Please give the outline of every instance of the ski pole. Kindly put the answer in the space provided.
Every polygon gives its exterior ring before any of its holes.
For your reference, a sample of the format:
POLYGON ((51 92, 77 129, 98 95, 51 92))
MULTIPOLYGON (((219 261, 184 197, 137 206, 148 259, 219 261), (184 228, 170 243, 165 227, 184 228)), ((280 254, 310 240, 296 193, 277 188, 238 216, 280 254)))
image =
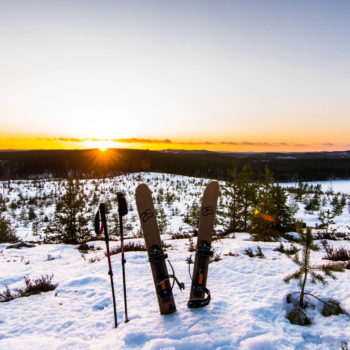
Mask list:
POLYGON ((127 302, 126 291, 125 270, 125 266, 126 260, 124 254, 124 239, 123 222, 122 217, 126 215, 128 213, 127 204, 124 196, 121 192, 117 192, 118 207, 119 219, 120 226, 121 244, 121 260, 122 264, 123 282, 124 299, 125 317, 125 322, 129 322, 127 311, 127 302))
POLYGON ((116 329, 118 325, 117 322, 117 316, 116 305, 114 288, 113 277, 112 267, 111 263, 109 245, 109 239, 107 225, 105 209, 105 204, 101 203, 95 217, 95 230, 96 234, 102 234, 104 231, 107 254, 109 270, 108 273, 110 276, 112 295, 113 300, 114 316, 115 323, 115 327, 116 329), (101 226, 99 229, 99 225, 100 217, 101 215, 101 226))

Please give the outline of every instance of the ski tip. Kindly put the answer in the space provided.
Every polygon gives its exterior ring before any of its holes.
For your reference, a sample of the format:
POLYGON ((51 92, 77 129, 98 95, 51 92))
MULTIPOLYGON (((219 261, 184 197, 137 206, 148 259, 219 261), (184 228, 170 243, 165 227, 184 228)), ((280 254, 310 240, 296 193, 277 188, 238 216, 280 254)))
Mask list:
POLYGON ((136 194, 144 192, 150 192, 150 191, 149 187, 145 184, 141 184, 137 186, 136 190, 136 194))
POLYGON ((208 185, 219 188, 219 184, 218 181, 214 180, 212 181, 207 185, 210 186, 208 185))
POLYGON ((209 182, 206 187, 207 190, 210 190, 218 193, 219 191, 220 186, 219 185, 218 181, 214 181, 216 180, 209 182))

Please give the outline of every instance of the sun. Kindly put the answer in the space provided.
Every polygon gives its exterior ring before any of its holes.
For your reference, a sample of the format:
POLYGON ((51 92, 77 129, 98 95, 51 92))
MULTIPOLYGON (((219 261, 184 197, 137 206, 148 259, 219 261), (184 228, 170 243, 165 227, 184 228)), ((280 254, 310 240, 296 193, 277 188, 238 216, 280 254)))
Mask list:
POLYGON ((90 141, 89 144, 90 147, 97 148, 100 150, 98 151, 104 152, 108 149, 110 148, 114 148, 115 146, 115 142, 108 140, 93 140, 95 141, 90 141))

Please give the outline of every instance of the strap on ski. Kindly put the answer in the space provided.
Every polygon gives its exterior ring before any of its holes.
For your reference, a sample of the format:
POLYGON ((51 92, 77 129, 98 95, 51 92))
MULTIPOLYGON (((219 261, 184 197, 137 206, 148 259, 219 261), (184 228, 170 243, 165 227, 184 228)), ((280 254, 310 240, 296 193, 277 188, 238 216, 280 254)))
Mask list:
POLYGON ((176 282, 180 289, 184 289, 185 288, 183 283, 179 282, 174 273, 174 270, 172 266, 169 261, 168 261, 173 271, 173 275, 166 275, 164 270, 163 265, 164 260, 168 258, 167 254, 164 254, 161 248, 157 245, 152 245, 149 255, 149 262, 154 266, 156 270, 157 280, 157 292, 164 302, 170 301, 170 295, 174 285, 170 286, 169 278, 173 278, 175 282, 176 282))
POLYGON ((213 251, 210 250, 210 244, 207 240, 202 240, 198 245, 196 254, 197 258, 197 270, 194 277, 194 297, 201 297, 204 292, 208 296, 203 300, 196 300, 196 299, 188 301, 188 308, 196 308, 205 306, 209 304, 211 299, 210 292, 206 287, 206 280, 204 275, 206 267, 207 261, 209 257, 213 255, 213 251))
POLYGON ((187 304, 189 308, 196 308, 203 307, 209 304, 211 299, 210 291, 205 287, 206 288, 203 288, 204 293, 206 293, 207 297, 203 300, 192 300, 188 301, 188 304, 187 304))
POLYGON ((173 278, 174 281, 172 286, 171 289, 173 289, 175 281, 178 286, 180 290, 186 289, 185 288, 185 284, 183 282, 179 282, 179 281, 175 275, 174 269, 172 265, 168 259, 167 261, 169 264, 171 268, 173 273, 169 275, 169 278, 173 278))

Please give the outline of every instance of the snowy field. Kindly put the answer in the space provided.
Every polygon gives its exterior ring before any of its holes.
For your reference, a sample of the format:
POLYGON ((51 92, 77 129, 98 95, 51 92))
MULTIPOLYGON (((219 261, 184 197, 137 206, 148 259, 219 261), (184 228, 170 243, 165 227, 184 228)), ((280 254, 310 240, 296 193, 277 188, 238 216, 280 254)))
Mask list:
MULTIPOLYGON (((95 241, 88 244, 103 248, 83 255, 72 245, 37 244, 34 248, 6 249, 7 243, 0 244, 0 292, 8 285, 11 290, 23 287, 23 276, 34 278, 46 274, 53 274, 53 282, 58 285, 54 291, 15 300, 0 304, 0 349, 346 349, 346 343, 350 348, 350 318, 345 315, 325 317, 320 314, 321 304, 314 302, 308 309, 308 314, 312 319, 312 325, 304 327, 292 325, 285 317, 291 307, 285 300, 287 293, 299 290, 296 282, 284 283, 283 278, 297 268, 292 261, 274 249, 280 243, 253 242, 248 233, 239 233, 213 242, 214 253, 220 255, 221 260, 210 264, 207 284, 212 296, 211 304, 201 309, 187 309, 190 283, 186 259, 190 256, 188 239, 171 240, 171 233, 190 231, 190 227, 183 222, 184 215, 193 201, 198 201, 208 180, 158 174, 140 174, 98 181, 85 180, 84 190, 89 197, 98 192, 98 200, 105 201, 115 195, 118 190, 124 192, 130 206, 126 223, 128 242, 142 242, 134 198, 135 188, 141 182, 147 183, 152 191, 156 206, 162 204, 168 220, 167 233, 161 237, 169 246, 167 252, 179 280, 185 283, 186 289, 181 292, 175 287, 173 292, 178 312, 165 316, 160 315, 149 264, 146 252, 126 252, 126 270, 129 322, 124 324, 121 261, 120 253, 112 256, 119 325, 117 329, 113 328, 113 310, 107 261, 104 255, 105 246, 103 241, 95 241), (259 245, 266 258, 251 258, 244 254, 246 247, 255 250, 259 245), (172 199, 166 198, 167 192, 174 195, 172 199)), ((338 300, 346 311, 350 312, 350 270, 346 270, 327 286, 309 284, 307 289, 322 298, 332 298, 338 300)), ((46 204, 35 209, 39 219, 53 214, 55 196, 59 195, 62 187, 57 181, 42 182, 39 192, 46 204)), ((38 195, 37 183, 23 181, 17 182, 3 183, 2 194, 13 201, 21 194, 27 198, 38 195)), ((22 214, 24 209, 20 207, 7 214, 16 225, 17 234, 23 239, 41 242, 42 232, 34 234, 30 224, 22 214)), ((350 194, 350 181, 335 181, 321 184, 323 189, 350 194)), ((342 214, 334 219, 342 231, 350 229, 348 204, 342 214)), ((297 217, 313 225, 318 219, 304 211, 300 202, 297 217)), ((322 263, 325 251, 312 252, 312 258, 315 263, 322 263)), ((328 241, 332 246, 350 248, 350 241, 328 241)), ((99 203, 89 203, 93 217, 99 203)), ((111 241, 111 248, 119 246, 119 241, 111 241)), ((116 211, 116 203, 111 203, 113 208, 111 214, 116 211)), ((222 197, 218 203, 226 203, 222 197)))

